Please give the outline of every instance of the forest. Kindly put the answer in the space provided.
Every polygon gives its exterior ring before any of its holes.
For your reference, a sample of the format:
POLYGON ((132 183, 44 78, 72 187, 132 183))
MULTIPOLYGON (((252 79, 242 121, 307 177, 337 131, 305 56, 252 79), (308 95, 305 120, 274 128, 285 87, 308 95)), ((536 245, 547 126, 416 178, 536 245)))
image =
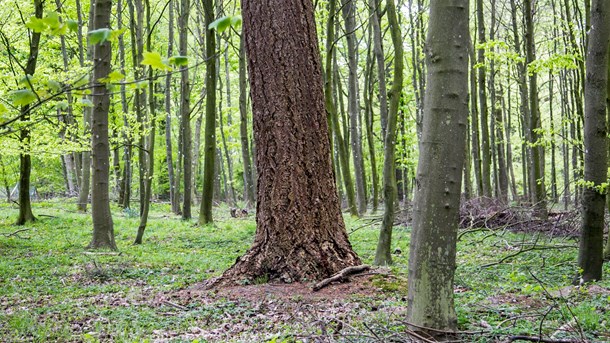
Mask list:
POLYGON ((535 342, 558 343, 610 342, 610 240, 608 236, 610 135, 610 2, 601 0, 0 0, 0 342, 535 342))

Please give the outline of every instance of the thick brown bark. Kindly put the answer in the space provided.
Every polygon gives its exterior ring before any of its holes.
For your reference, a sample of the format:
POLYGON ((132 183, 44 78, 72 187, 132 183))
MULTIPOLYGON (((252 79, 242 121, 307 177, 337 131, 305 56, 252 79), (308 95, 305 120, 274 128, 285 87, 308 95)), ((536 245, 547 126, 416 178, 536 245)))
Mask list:
MULTIPOLYGON (((407 322, 417 326, 413 329, 430 328, 434 330, 453 331, 458 327, 453 298, 453 282, 456 265, 456 246, 459 217, 460 195, 468 116, 468 36, 469 0, 431 2, 427 46, 428 84, 425 98, 423 130, 417 174, 409 264, 407 322)), ((429 332, 434 335, 440 331, 429 332)))
MULTIPOLYGON (((36 220, 32 212, 30 193, 31 157, 29 150, 30 148, 31 134, 29 124, 26 123, 30 121, 30 105, 21 106, 21 121, 25 123, 21 129, 19 135, 21 147, 20 158, 19 189, 19 214, 15 225, 22 225, 36 220)), ((33 76, 35 72, 38 56, 41 33, 32 31, 30 37, 29 55, 24 71, 26 75, 33 76)), ((34 0, 35 17, 42 18, 43 10, 43 0, 34 0)))
POLYGON ((583 191, 582 206, 582 223, 578 261, 579 267, 582 272, 581 277, 582 281, 602 280, 604 214, 605 210, 605 194, 607 190, 598 188, 607 182, 608 154, 606 111, 606 104, 608 76, 608 45, 610 37, 610 4, 605 0, 594 0, 591 9, 592 26, 589 41, 586 62, 585 104, 584 141, 585 151, 584 180, 586 184, 583 191))
POLYGON ((223 275, 230 280, 249 280, 263 276, 272 281, 293 282, 326 278, 348 266, 360 264, 360 260, 351 248, 341 214, 331 165, 328 129, 322 89, 321 67, 311 0, 245 0, 242 5, 253 109, 254 133, 257 149, 258 192, 257 197, 257 229, 253 246, 223 275))
MULTIPOLYGON (((109 40, 94 46, 93 58, 94 62, 92 97, 94 106, 92 116, 92 201, 93 237, 89 248, 105 248, 116 249, 109 195, 109 158, 108 117, 110 98, 110 94, 106 85, 98 81, 107 77, 111 70, 111 45, 109 40)), ((95 6, 93 24, 93 29, 109 28, 112 0, 95 0, 95 6)))

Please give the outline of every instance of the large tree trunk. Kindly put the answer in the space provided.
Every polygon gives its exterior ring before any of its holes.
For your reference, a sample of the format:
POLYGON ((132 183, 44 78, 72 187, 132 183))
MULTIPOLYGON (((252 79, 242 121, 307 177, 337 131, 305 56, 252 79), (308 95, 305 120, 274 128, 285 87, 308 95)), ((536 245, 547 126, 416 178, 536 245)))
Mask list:
MULTIPOLYGON (((30 112, 31 108, 29 105, 21 106, 21 121, 25 123, 20 130, 20 142, 21 146, 20 159, 19 188, 19 214, 15 225, 23 225, 29 222, 36 220, 32 212, 30 194, 31 159, 30 150, 30 145, 31 135, 29 122, 30 120, 30 112)), ((37 62, 41 32, 32 32, 30 37, 29 56, 24 71, 26 75, 33 76, 35 72, 37 62)), ((43 0, 34 0, 35 18, 42 18, 43 10, 43 0)))
POLYGON ((584 173, 586 186, 584 187, 582 202, 583 207, 578 264, 582 272, 581 277, 584 282, 602 279, 604 214, 605 210, 605 194, 608 190, 603 190, 602 185, 607 182, 608 154, 606 111, 606 103, 608 75, 608 45, 610 37, 610 4, 605 0, 594 0, 591 9, 592 28, 590 33, 586 63, 587 75, 585 85, 585 111, 584 134, 585 158, 584 173))
POLYGON ((254 132, 257 149, 258 190, 257 197, 257 229, 253 245, 223 276, 229 280, 248 279, 265 276, 272 281, 290 282, 325 278, 349 266, 360 264, 360 260, 351 248, 342 218, 331 165, 328 129, 322 89, 321 67, 311 0, 246 0, 242 4, 253 108, 254 132))
MULTIPOLYGON (((216 41, 215 33, 210 30, 206 30, 205 38, 206 42, 206 113, 205 130, 204 153, 204 166, 203 187, 199 220, 199 224, 208 224, 213 222, 212 211, 212 206, 214 194, 214 186, 216 143, 216 83, 217 79, 216 70, 216 60, 215 56, 216 50, 216 41)), ((204 2, 205 24, 206 29, 214 19, 214 8, 211 0, 204 2)))
POLYGON ((384 209, 384 213, 377 247, 374 261, 376 265, 388 265, 392 263, 391 256, 391 250, 392 232, 395 215, 395 201, 397 194, 396 171, 395 164, 396 137, 398 113, 403 82, 403 69, 404 65, 403 58, 402 35, 398 21, 394 0, 387 0, 388 19, 390 23, 390 30, 395 51, 394 74, 393 85, 389 94, 390 104, 387 121, 386 133, 384 139, 384 156, 383 179, 384 209))
MULTIPOLYGON (((105 248, 116 249, 109 195, 109 158, 110 152, 108 134, 108 118, 110 95, 107 85, 98 81, 107 77, 111 70, 111 45, 109 40, 94 46, 93 58, 94 62, 92 97, 93 101, 92 128, 92 201, 93 237, 89 248, 105 248)), ((109 28, 112 0, 95 0, 95 4, 93 24, 93 29, 109 28)))
POLYGON ((417 174, 417 182, 414 202, 413 223, 409 262, 407 322, 412 323, 417 331, 423 328, 453 331, 458 326, 453 297, 453 281, 456 264, 456 247, 463 162, 464 158, 468 115, 468 66, 469 0, 461 0, 449 2, 436 1, 431 3, 427 46, 428 84, 425 97, 423 130, 417 174))

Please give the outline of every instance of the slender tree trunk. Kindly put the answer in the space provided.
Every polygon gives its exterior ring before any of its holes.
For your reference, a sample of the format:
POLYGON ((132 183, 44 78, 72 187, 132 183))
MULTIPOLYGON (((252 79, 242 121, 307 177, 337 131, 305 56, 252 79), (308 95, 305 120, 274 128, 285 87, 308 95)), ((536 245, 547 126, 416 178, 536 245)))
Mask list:
POLYGON ((404 66, 403 57, 402 35, 396 11, 394 0, 387 0, 386 5, 392 40, 394 47, 395 56, 394 65, 394 77, 391 91, 389 95, 390 103, 388 115, 387 130, 384 140, 384 157, 383 180, 384 204, 384 212, 374 263, 377 265, 388 265, 392 263, 391 254, 392 231, 395 215, 395 208, 394 203, 397 193, 395 166, 396 135, 398 114, 403 83, 403 70, 404 66))
POLYGON ((379 8, 379 0, 369 0, 369 8, 371 27, 373 34, 373 50, 376 61, 377 69, 378 88, 379 90, 378 98, 380 105, 380 119, 382 130, 382 137, 385 137, 387 125, 387 116, 388 110, 387 105, 388 101, 387 98, 385 64, 385 57, 382 42, 383 42, 380 25, 379 8))
POLYGON ((603 252, 603 238, 606 189, 599 189, 607 182, 608 156, 607 120, 606 106, 608 79, 608 49, 610 38, 610 4, 604 0, 593 0, 591 10, 591 29, 586 60, 587 77, 585 84, 585 111, 584 134, 585 158, 584 180, 587 185, 583 189, 582 212, 582 221, 578 262, 581 273, 580 279, 585 282, 595 280, 601 280, 602 276, 603 252))
POLYGON ((347 54, 349 74, 348 77, 348 104, 350 135, 350 142, 354 166, 354 170, 356 185, 356 190, 358 206, 358 211, 361 215, 365 213, 367 208, 367 195, 365 182, 366 178, 364 166, 364 160, 362 148, 362 133, 360 121, 360 113, 358 77, 358 48, 356 36, 356 24, 355 17, 356 7, 353 1, 349 0, 342 0, 342 10, 345 26, 347 45, 347 54))
MULTIPOLYGON (((485 65, 484 48, 479 48, 477 51, 477 61, 479 65, 478 72, 478 87, 479 105, 480 117, 481 139, 481 165, 482 167, 481 172, 482 178, 483 196, 488 197, 492 197, 491 174, 491 152, 489 128, 489 113, 487 103, 486 80, 486 69, 485 65)), ((478 42, 481 46, 486 43, 483 7, 483 0, 477 0, 477 20, 478 42)))
MULTIPOLYGON (((148 218, 152 193, 152 186, 154 170, 154 157, 156 126, 156 113, 154 93, 154 84, 153 71, 152 67, 149 67, 148 74, 148 100, 149 116, 148 120, 149 126, 149 131, 148 145, 146 146, 147 166, 145 177, 145 195, 143 201, 142 212, 140 216, 140 221, 136 237, 134 244, 142 244, 143 235, 147 225, 148 218)), ((152 51, 152 44, 151 40, 152 34, 152 26, 150 0, 145 0, 147 31, 147 50, 152 51)))
POLYGON ((290 282, 325 278, 347 267, 360 264, 360 260, 352 250, 345 229, 335 188, 330 156, 329 137, 322 88, 321 67, 316 37, 312 2, 308 0, 245 0, 242 5, 253 107, 254 131, 257 149, 257 168, 259 175, 259 186, 257 196, 257 229, 253 245, 223 276, 229 280, 248 279, 265 276, 270 280, 290 282))
MULTIPOLYGON (((86 212, 89 197, 91 182, 91 149, 88 149, 82 152, 82 164, 81 162, 82 169, 81 173, 82 181, 81 179, 78 198, 77 209, 82 212, 86 212)), ((86 136, 90 134, 91 130, 91 122, 92 108, 87 106, 83 111, 83 135, 86 136)), ((83 23, 81 11, 79 9, 78 14, 79 27, 77 31, 77 35, 79 38, 79 45, 82 45, 83 41, 81 28, 83 27, 83 23)), ((89 23, 88 27, 92 27, 93 23, 93 13, 95 0, 91 0, 90 3, 91 4, 89 12, 89 23)), ((80 66, 83 67, 85 66, 83 49, 79 49, 80 66)), ((90 47, 87 52, 87 56, 90 61, 92 58, 92 49, 90 47)), ((77 6, 78 10, 81 6, 77 6)), ((77 0, 77 5, 80 3, 77 0)))
POLYGON ((324 92, 326 109, 331 122, 332 132, 334 132, 337 145, 340 163, 340 169, 347 197, 348 205, 351 215, 358 216, 358 210, 355 199, 354 189, 349 166, 349 158, 346 145, 343 138, 336 108, 336 102, 333 98, 333 80, 335 80, 333 69, 334 65, 333 61, 335 54, 334 50, 335 22, 336 0, 330 0, 328 5, 330 14, 327 25, 326 56, 324 73, 325 72, 324 92))
MULTIPOLYGON (((93 164, 92 183, 92 200, 93 238, 88 248, 107 248, 116 250, 112 217, 110 208, 109 189, 109 158, 110 152, 108 134, 108 118, 110 95, 107 86, 98 81, 107 77, 111 70, 111 42, 107 40, 94 46, 93 59, 94 63, 92 97, 93 101, 92 126, 92 160, 93 164)), ((112 0, 95 0, 93 23, 92 29, 110 28, 112 0)))
MULTIPOLYGON (((169 193, 172 212, 176 214, 180 212, 179 198, 176 197, 176 188, 174 170, 172 139, 172 106, 171 102, 172 96, 172 73, 167 73, 165 80, 165 110, 166 114, 165 121, 165 134, 166 156, 166 162, 168 170, 169 193)), ((169 1, 168 46, 168 56, 173 56, 174 36, 174 0, 167 0, 169 1)))
POLYGON ((483 179, 481 167, 481 162, 479 124, 477 93, 477 83, 476 68, 474 68, 475 60, 474 45, 470 43, 471 49, 469 53, 470 57, 470 94, 469 98, 471 126, 472 158, 474 167, 474 171, 477 196, 483 196, 483 179))
MULTIPOLYGON (((128 106, 126 90, 126 85, 121 82, 120 92, 123 127, 122 140, 124 145, 123 150, 123 168, 119 188, 119 206, 125 208, 129 208, 129 199, 131 196, 131 171, 132 143, 129 133, 130 129, 130 125, 128 117, 128 106)), ((120 71, 124 76, 126 72, 125 65, 125 45, 123 35, 119 35, 118 39, 120 71)), ((123 0, 118 0, 117 5, 117 29, 121 30, 123 26, 122 20, 123 0)))
MULTIPOLYGON (((20 142, 20 162, 19 185, 19 214, 15 225, 23 225, 36 220, 32 212, 30 193, 31 159, 30 150, 31 133, 29 122, 31 118, 31 108, 29 105, 21 106, 20 112, 21 122, 25 124, 20 128, 19 134, 20 142)), ((33 76, 36 70, 36 66, 38 58, 39 48, 41 33, 30 31, 29 56, 24 70, 25 76, 33 76)), ((34 0, 34 10, 36 18, 42 18, 43 10, 43 0, 34 0)))
MULTIPOLYGON (((425 328, 453 331, 458 327, 453 298, 453 279, 456 266, 456 247, 462 173, 464 158, 468 112, 468 68, 469 4, 467 0, 448 2, 431 2, 427 47, 428 85, 425 98, 423 131, 418 168, 409 263, 407 322, 413 324, 416 330, 421 331, 425 328)), ((427 333, 438 336, 438 330, 427 333)))
MULTIPOLYGON (((544 172, 545 168, 544 151, 544 146, 540 140, 542 136, 539 130, 542 128, 539 110, 539 105, 537 81, 537 73, 534 72, 529 74, 529 88, 530 120, 528 129, 530 133, 531 139, 530 143, 534 145, 531 150, 532 151, 531 160, 532 164, 530 181, 533 192, 536 211, 536 216, 542 219, 546 219, 548 215, 546 203, 546 196, 544 172)), ((526 63, 529 65, 535 61, 535 45, 533 21, 534 9, 530 0, 524 0, 524 8, 526 32, 525 36, 526 50, 526 63)))
MULTIPOLYGON (((373 100, 374 86, 373 75, 374 71, 374 67, 373 65, 375 62, 371 53, 370 43, 369 45, 365 73, 365 79, 364 83, 365 87, 364 93, 365 111, 365 122, 367 142, 369 157, 369 161, 371 165, 372 202, 372 212, 374 213, 378 210, 379 188, 379 178, 377 170, 377 164, 375 148, 374 126, 373 100)), ((372 28, 369 31, 369 36, 371 36, 372 28)), ((372 41, 370 37, 368 41, 372 41)))
POLYGON ((239 65, 239 88, 240 92, 239 97, 240 123, 240 137, 241 143, 242 161, 244 168, 244 199, 246 199, 246 207, 248 207, 255 204, 255 196, 253 175, 251 157, 249 143, 248 127, 247 92, 246 59, 245 53, 244 38, 242 35, 240 38, 239 65))
MULTIPOLYGON (((181 66, 180 103, 181 118, 182 148, 181 153, 184 188, 183 193, 182 219, 187 220, 192 218, 191 208, 192 204, 192 143, 190 103, 190 90, 189 69, 185 66, 181 66)), ((179 54, 185 56, 188 54, 188 27, 190 8, 190 0, 181 0, 180 15, 178 19, 179 35, 179 54)), ((205 3, 213 1, 211 0, 206 0, 205 3)))
MULTIPOLYGON (((216 129, 216 83, 217 79, 216 70, 216 41, 215 33, 211 30, 206 30, 205 38, 206 42, 206 111, 205 130, 204 163, 203 189, 202 194, 201 207, 199 217, 199 225, 205 225, 213 222, 212 211, 212 205, 214 194, 214 178, 216 146, 216 141, 215 137, 216 129)), ((214 20, 214 8, 211 0, 204 2, 205 25, 206 29, 210 23, 214 20)))

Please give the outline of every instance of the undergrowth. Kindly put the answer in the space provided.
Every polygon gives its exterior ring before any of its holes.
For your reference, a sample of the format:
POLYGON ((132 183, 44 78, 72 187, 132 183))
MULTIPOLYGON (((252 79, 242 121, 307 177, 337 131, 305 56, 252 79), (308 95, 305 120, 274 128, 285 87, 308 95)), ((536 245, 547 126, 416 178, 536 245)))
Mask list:
MULTIPOLYGON (((12 204, 0 204, 0 342, 32 341, 37 342, 144 342, 148 341, 205 342, 206 336, 198 333, 219 330, 225 334, 207 341, 255 341, 300 342, 312 337, 326 337, 324 341, 347 341, 343 321, 355 332, 363 333, 359 339, 349 335, 351 341, 372 341, 368 338, 400 334, 407 326, 404 320, 410 229, 399 226, 394 229, 394 263, 391 277, 378 276, 372 277, 372 285, 379 290, 373 297, 355 296, 337 307, 337 317, 322 327, 319 320, 286 320, 274 326, 264 326, 268 319, 260 317, 260 304, 222 299, 211 303, 199 302, 183 305, 161 304, 156 300, 160 295, 184 289, 218 275, 248 249, 255 231, 254 216, 236 219, 230 217, 228 207, 215 208, 215 225, 197 226, 195 220, 185 221, 171 214, 167 204, 154 204, 142 245, 132 245, 138 223, 137 215, 113 207, 116 238, 120 253, 86 251, 85 247, 91 238, 91 216, 74 211, 73 198, 34 203, 34 210, 39 220, 24 227, 12 226, 18 211, 12 204), (230 333, 241 324, 239 335, 230 333)), ((468 233, 462 236, 458 244, 455 299, 460 331, 471 332, 460 338, 465 342, 496 342, 515 335, 561 338, 570 337, 597 342, 610 341, 610 282, 606 281, 580 287, 569 286, 576 272, 577 243, 574 239, 488 230, 468 233)), ((367 264, 373 263, 379 225, 345 216, 353 247, 367 264)), ((610 276, 610 265, 605 264, 604 274, 610 276)), ((294 297, 295 305, 303 300, 294 297)))

